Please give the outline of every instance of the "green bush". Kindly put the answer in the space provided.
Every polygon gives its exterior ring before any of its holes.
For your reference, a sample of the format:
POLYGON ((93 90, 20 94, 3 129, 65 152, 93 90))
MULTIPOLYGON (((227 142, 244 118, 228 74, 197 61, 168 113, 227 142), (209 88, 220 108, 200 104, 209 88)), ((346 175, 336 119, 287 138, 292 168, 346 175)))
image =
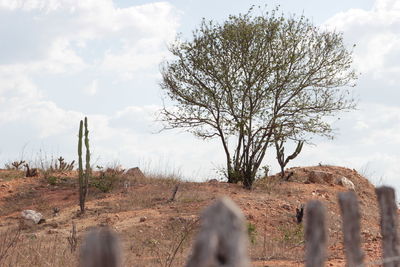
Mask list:
POLYGON ((256 236, 257 232, 256 230, 256 226, 250 222, 248 222, 247 225, 247 231, 249 239, 251 243, 251 244, 255 244, 256 242, 256 236))
POLYGON ((92 177, 91 181, 91 185, 100 190, 101 192, 106 193, 110 192, 114 188, 118 181, 118 172, 111 170, 107 170, 105 171, 101 171, 99 176, 97 177, 92 177))
POLYGON ((55 185, 56 185, 58 181, 57 177, 53 176, 48 176, 46 179, 49 184, 54 186, 55 185))
POLYGON ((281 241, 285 243, 295 245, 304 242, 304 228, 302 224, 297 224, 295 225, 291 224, 289 225, 285 225, 279 226, 278 230, 281 234, 281 241))

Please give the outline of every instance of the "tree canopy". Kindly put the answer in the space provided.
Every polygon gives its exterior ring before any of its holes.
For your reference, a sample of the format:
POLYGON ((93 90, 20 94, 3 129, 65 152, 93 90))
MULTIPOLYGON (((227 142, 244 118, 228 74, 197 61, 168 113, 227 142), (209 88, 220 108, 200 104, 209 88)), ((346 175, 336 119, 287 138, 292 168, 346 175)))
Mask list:
POLYGON ((177 40, 169 47, 175 59, 164 62, 161 67, 162 80, 161 87, 173 104, 164 106, 161 117, 165 124, 165 128, 184 128, 201 138, 219 138, 226 156, 226 174, 229 182, 242 181, 246 188, 251 188, 259 168, 265 156, 268 147, 279 141, 293 140, 306 141, 314 134, 332 137, 332 127, 324 118, 355 107, 355 102, 350 96, 349 88, 354 85, 357 76, 352 66, 352 51, 345 46, 341 33, 319 29, 303 16, 298 17, 278 15, 278 9, 257 16, 251 8, 248 13, 230 16, 223 24, 203 19, 198 29, 194 30, 191 40, 177 40))

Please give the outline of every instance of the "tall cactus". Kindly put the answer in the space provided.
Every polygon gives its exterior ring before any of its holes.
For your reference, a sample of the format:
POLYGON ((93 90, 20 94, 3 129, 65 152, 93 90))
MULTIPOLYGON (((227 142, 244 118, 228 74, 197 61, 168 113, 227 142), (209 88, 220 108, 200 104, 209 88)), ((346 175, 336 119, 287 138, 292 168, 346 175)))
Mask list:
POLYGON ((89 141, 88 134, 89 134, 87 121, 87 117, 85 117, 84 122, 81 119, 80 123, 79 130, 78 138, 79 136, 78 143, 78 158, 79 158, 78 162, 79 184, 79 202, 81 213, 85 213, 85 203, 86 197, 88 193, 88 186, 89 178, 91 174, 90 159, 89 141), (83 129, 83 125, 85 128, 85 134, 84 132, 85 137, 84 142, 86 149, 86 160, 85 171, 83 170, 82 149, 83 129))

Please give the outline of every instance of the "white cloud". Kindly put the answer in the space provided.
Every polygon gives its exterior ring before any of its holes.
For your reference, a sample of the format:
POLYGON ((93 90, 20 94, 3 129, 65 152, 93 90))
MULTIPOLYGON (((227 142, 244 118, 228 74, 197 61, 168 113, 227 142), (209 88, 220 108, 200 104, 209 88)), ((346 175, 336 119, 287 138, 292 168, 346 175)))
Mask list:
POLYGON ((400 2, 396 0, 377 0, 371 10, 367 11, 359 9, 352 9, 338 14, 326 21, 325 26, 331 29, 335 29, 344 32, 345 40, 349 43, 355 43, 357 46, 355 50, 355 62, 357 69, 363 73, 372 75, 374 79, 384 79, 389 83, 396 83, 400 82, 400 67, 398 63, 400 59, 400 2))
POLYGON ((135 106, 117 105, 121 99, 118 86, 114 82, 124 78, 132 78, 135 72, 152 68, 158 71, 158 64, 167 52, 166 44, 175 37, 179 16, 175 8, 167 2, 157 2, 124 8, 116 8, 112 0, 0 0, 0 24, 8 27, 0 27, 0 122, 2 130, 1 150, 6 152, 4 160, 9 160, 27 141, 31 149, 39 149, 43 143, 47 147, 56 148, 72 158, 76 156, 76 136, 79 120, 88 115, 94 154, 104 157, 105 161, 119 155, 129 163, 140 158, 150 158, 156 155, 173 153, 187 158, 188 152, 183 151, 174 144, 175 135, 165 134, 160 139, 152 134, 152 121, 156 106, 135 106), (76 102, 75 108, 65 108, 76 102), (99 85, 104 86, 104 90, 99 91, 99 85), (102 111, 100 104, 105 107, 102 111))
POLYGON ((116 8, 111 0, 84 1, 78 0, 1 0, 0 5, 0 10, 7 15, 0 22, 11 26, 0 29, 0 35, 2 39, 0 46, 0 65, 35 72, 44 72, 57 73, 71 71, 79 71, 85 68, 101 68, 108 72, 112 71, 126 77, 131 76, 136 70, 145 69, 152 65, 157 65, 166 53, 166 44, 174 38, 178 24, 178 15, 173 6, 166 2, 157 2, 144 5, 125 8, 116 8))
POLYGON ((92 96, 96 94, 98 89, 98 81, 96 80, 92 80, 88 85, 83 88, 83 91, 88 95, 92 96))

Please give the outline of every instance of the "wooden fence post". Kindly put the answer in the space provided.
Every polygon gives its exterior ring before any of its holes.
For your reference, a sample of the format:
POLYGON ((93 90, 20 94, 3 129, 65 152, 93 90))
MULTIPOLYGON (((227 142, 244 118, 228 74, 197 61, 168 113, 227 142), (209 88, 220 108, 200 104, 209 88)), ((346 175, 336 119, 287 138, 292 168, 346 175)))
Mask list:
POLYGON ((347 192, 343 192, 338 194, 339 203, 342 215, 342 226, 344 237, 344 242, 347 264, 348 267, 363 266, 363 262, 364 254, 361 248, 360 227, 360 215, 357 198, 356 194, 352 190, 347 192))
POLYGON ((225 198, 221 198, 214 203, 205 210, 201 217, 201 228, 194 244, 192 253, 185 267, 218 267, 222 266, 237 267, 247 267, 251 265, 247 254, 248 240, 245 224, 245 219, 241 211, 232 200, 225 198))
POLYGON ((100 227, 92 230, 88 233, 84 241, 80 251, 80 267, 118 267, 122 266, 121 248, 120 247, 119 240, 116 234, 106 227, 100 227))
POLYGON ((306 267, 319 267, 324 266, 325 257, 326 241, 327 241, 325 223, 325 212, 322 203, 316 200, 312 200, 307 203, 305 213, 306 211, 306 227, 305 231, 306 249, 306 267))
POLYGON ((381 186, 383 187, 376 188, 376 192, 380 209, 381 222, 380 220, 381 227, 383 254, 384 261, 383 266, 386 267, 396 267, 400 266, 399 253, 399 240, 397 234, 398 215, 397 214, 397 206, 395 202, 395 192, 393 188, 385 186, 381 186))

